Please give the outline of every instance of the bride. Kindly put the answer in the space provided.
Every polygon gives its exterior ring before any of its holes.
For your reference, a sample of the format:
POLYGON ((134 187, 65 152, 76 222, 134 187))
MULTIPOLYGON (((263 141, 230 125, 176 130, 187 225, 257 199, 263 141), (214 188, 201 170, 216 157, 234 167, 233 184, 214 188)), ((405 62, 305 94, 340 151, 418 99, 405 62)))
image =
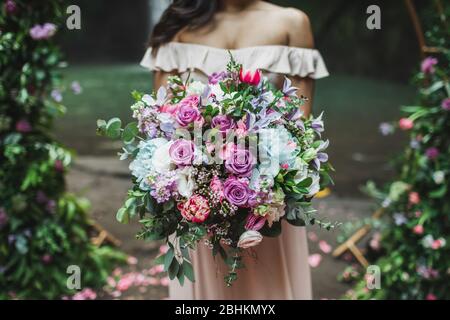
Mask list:
MULTIPOLYGON (((154 71, 154 88, 165 85, 168 75, 179 75, 186 80, 189 73, 192 79, 207 81, 209 75, 224 69, 229 58, 228 49, 238 62, 243 64, 245 69, 260 69, 276 86, 281 86, 286 75, 290 78, 294 86, 299 88, 302 95, 310 98, 304 106, 305 115, 311 113, 314 80, 329 75, 318 51, 313 49, 314 43, 310 23, 306 14, 296 9, 284 8, 259 0, 175 0, 164 13, 159 23, 155 26, 149 47, 140 65, 154 71)), ((215 260, 206 246, 201 243, 192 255, 196 283, 187 282, 181 287, 176 280, 171 282, 169 289, 170 299, 311 299, 312 295, 306 235, 305 229, 292 226, 284 222, 282 234, 276 238, 267 238, 243 259, 247 268, 239 270, 238 279, 231 287, 226 287, 222 278, 228 269, 219 259, 215 260)))

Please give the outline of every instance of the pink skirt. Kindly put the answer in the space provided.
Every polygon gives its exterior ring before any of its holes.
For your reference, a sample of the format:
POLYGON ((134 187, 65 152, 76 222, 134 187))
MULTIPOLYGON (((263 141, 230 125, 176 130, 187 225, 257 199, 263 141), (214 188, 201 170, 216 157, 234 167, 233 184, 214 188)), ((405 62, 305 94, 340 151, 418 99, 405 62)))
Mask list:
POLYGON ((214 259, 209 248, 202 243, 198 243, 198 248, 191 254, 196 280, 193 284, 187 279, 182 287, 176 279, 171 282, 169 288, 169 298, 176 300, 186 299, 191 300, 254 300, 277 299, 284 300, 288 299, 303 300, 312 299, 311 279, 308 261, 308 248, 305 228, 291 226, 283 220, 283 230, 280 236, 276 238, 265 237, 261 243, 252 249, 252 256, 244 254, 245 269, 238 269, 238 278, 230 288, 225 285, 224 278, 228 269, 219 256, 214 259))

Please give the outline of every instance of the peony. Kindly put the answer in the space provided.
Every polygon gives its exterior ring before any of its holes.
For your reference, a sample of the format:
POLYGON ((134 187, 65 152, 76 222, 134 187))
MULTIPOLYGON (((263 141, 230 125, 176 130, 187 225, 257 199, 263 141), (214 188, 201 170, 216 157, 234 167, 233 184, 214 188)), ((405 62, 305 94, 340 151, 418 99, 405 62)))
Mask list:
POLYGON ((194 159, 195 153, 195 147, 194 142, 183 139, 178 139, 170 145, 169 152, 170 157, 175 164, 180 166, 184 166, 191 165, 194 159))
POLYGON ((435 58, 431 57, 428 57, 424 59, 421 64, 421 71, 426 74, 432 74, 435 72, 435 68, 434 67, 438 62, 439 61, 435 58))
POLYGON ((225 162, 225 167, 227 171, 238 176, 245 177, 250 176, 255 165, 255 160, 253 156, 250 151, 245 149, 240 148, 236 148, 230 152, 226 155, 225 162))
POLYGON ((228 130, 232 129, 235 127, 234 120, 230 117, 226 115, 217 115, 212 119, 211 123, 211 127, 213 128, 217 128, 221 133, 226 134, 228 130))
POLYGON ((208 217, 210 213, 210 209, 208 201, 206 198, 200 195, 192 195, 186 202, 178 204, 178 209, 180 210, 181 214, 186 220, 191 221, 197 223, 201 223, 205 221, 208 217))
POLYGON ((406 118, 401 118, 399 121, 399 126, 401 130, 408 130, 412 129, 414 125, 413 120, 406 118))
POLYGON ((262 74, 260 70, 252 71, 249 70, 245 71, 244 71, 242 67, 239 74, 239 78, 241 82, 254 86, 260 85, 259 84, 262 78, 262 74))
POLYGON ((230 203, 241 207, 246 205, 249 198, 250 189, 249 189, 247 184, 233 177, 230 177, 225 181, 224 186, 224 196, 230 203))
POLYGON ((251 230, 246 230, 240 237, 237 246, 240 248, 246 249, 257 245, 261 242, 263 238, 261 234, 257 231, 251 230))

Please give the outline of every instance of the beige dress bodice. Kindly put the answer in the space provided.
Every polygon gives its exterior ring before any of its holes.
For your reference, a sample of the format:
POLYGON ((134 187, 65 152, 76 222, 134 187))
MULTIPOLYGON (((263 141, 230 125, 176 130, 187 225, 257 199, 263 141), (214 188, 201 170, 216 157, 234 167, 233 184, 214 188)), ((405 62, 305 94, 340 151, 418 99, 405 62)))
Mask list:
MULTIPOLYGON (((180 286, 177 280, 169 282, 169 299, 233 299, 237 300, 250 299, 312 299, 312 293, 310 272, 308 262, 308 250, 305 228, 294 227, 283 221, 281 235, 276 238, 265 237, 261 244, 248 251, 244 258, 246 268, 238 271, 238 280, 229 288, 225 286, 223 278, 228 268, 218 259, 214 260, 210 249, 201 242, 195 251, 191 253, 196 282, 192 283, 186 280, 184 286, 180 286)), ((261 46, 230 50, 235 59, 246 69, 260 69, 269 80, 277 86, 281 85, 285 75, 316 79, 328 76, 328 71, 318 50, 275 45, 273 46, 261 46)), ((141 61, 141 65, 153 71, 161 71, 177 73, 185 80, 189 74, 192 79, 207 81, 209 74, 224 71, 229 60, 229 50, 201 45, 172 42, 161 47, 154 56, 149 48, 141 61)))
POLYGON ((213 73, 226 70, 226 65, 229 60, 230 52, 237 61, 243 65, 244 69, 254 70, 259 69, 263 71, 264 76, 268 77, 270 81, 276 85, 282 83, 285 75, 294 76, 298 76, 304 78, 309 77, 313 79, 319 79, 329 75, 326 67, 321 55, 318 50, 314 49, 301 48, 278 45, 260 46, 229 50, 202 45, 174 42, 170 42, 160 48, 154 56, 151 47, 147 50, 141 62, 141 66, 145 67, 153 71, 157 70, 168 72, 176 72, 185 80, 189 73, 191 78, 196 80, 207 81, 207 77, 213 73))

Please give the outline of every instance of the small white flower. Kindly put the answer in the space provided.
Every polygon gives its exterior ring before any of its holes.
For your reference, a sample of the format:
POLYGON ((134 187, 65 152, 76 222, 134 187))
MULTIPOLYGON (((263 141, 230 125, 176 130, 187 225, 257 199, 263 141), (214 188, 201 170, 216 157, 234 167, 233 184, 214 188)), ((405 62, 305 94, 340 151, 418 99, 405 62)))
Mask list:
POLYGON ((193 178, 193 167, 186 167, 182 169, 177 171, 177 189, 179 194, 184 197, 187 198, 191 197, 193 193, 193 191, 195 187, 196 186, 195 181, 193 178))
POLYGON ((444 182, 445 178, 445 173, 442 171, 437 171, 433 173, 433 179, 436 184, 442 184, 444 182))
POLYGON ((206 89, 206 85, 203 83, 199 81, 194 81, 188 86, 187 90, 187 94, 190 95, 197 95, 201 96, 205 90, 206 89))

